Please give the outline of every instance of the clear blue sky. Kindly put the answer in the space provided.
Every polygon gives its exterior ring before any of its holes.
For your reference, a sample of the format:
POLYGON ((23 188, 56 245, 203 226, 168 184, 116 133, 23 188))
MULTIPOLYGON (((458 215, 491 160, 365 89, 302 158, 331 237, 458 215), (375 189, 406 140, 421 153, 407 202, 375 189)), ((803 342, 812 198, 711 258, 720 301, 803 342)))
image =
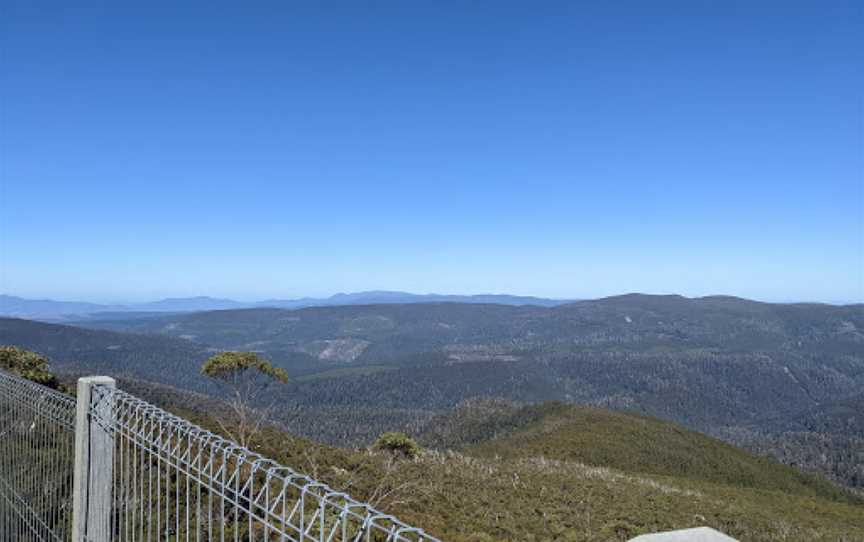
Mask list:
POLYGON ((678 2, 77 2, 3 2, 0 15, 2 126, 0 132, 0 293, 68 299, 131 300, 198 294, 253 299, 384 288, 445 293, 503 292, 566 297, 590 297, 634 291, 696 295, 724 293, 770 300, 864 300, 862 92, 864 88, 864 15, 861 1, 684 1, 678 2))

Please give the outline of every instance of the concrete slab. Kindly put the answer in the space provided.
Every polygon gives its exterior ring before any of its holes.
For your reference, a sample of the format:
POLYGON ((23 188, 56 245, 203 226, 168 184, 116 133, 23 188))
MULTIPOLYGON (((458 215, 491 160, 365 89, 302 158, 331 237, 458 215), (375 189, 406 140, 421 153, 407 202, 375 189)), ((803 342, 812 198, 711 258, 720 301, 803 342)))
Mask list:
POLYGON ((656 533, 641 535, 631 539, 629 542, 738 542, 737 540, 720 532, 708 527, 695 528, 656 533))

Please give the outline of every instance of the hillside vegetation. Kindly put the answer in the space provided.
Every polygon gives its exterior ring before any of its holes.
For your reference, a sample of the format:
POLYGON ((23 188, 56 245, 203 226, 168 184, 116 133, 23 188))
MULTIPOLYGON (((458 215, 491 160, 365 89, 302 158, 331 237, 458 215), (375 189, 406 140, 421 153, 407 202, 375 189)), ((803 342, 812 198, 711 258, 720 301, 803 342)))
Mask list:
POLYGON ((47 357, 56 371, 70 373, 106 374, 117 377, 129 377, 176 385, 196 390, 212 388, 206 380, 199 375, 200 365, 215 349, 180 339, 151 335, 103 331, 11 318, 0 318, 0 345, 12 345, 28 349, 47 357))
POLYGON ((422 439, 425 444, 435 447, 453 447, 471 456, 512 460, 536 458, 608 467, 633 474, 670 476, 746 488, 781 491, 793 494, 843 500, 854 500, 850 494, 821 479, 762 457, 757 457, 718 440, 654 418, 596 408, 553 403, 517 406, 496 401, 473 401, 431 422, 422 439))
MULTIPOLYGON (((712 526, 745 541, 819 541, 848 542, 864 540, 864 504, 823 482, 668 423, 642 417, 555 404, 524 407, 481 400, 436 418, 421 440, 427 447, 413 460, 365 449, 342 449, 320 444, 271 428, 258 437, 254 447, 261 452, 351 494, 451 542, 525 541, 618 542, 640 533, 702 525, 712 526), (683 459, 675 444, 688 450, 683 472, 668 476, 683 459), (628 447, 642 442, 647 443, 639 453, 628 447), (660 445, 671 435, 675 440, 667 446, 660 445)), ((182 392, 149 385, 122 383, 125 388, 147 395, 213 429, 219 427, 209 417, 219 410, 182 392)))
POLYGON ((864 305, 770 304, 729 297, 689 299, 678 296, 629 295, 550 307, 444 303, 320 307, 295 310, 265 309, 233 310, 129 318, 119 315, 82 322, 90 330, 0 318, 0 343, 27 347, 48 356, 58 370, 104 372, 206 392, 211 389, 197 369, 216 350, 249 350, 261 353, 288 372, 294 381, 272 397, 282 426, 292 432, 336 445, 369 445, 383 430, 421 431, 431 419, 468 399, 484 396, 527 402, 555 400, 634 412, 668 420, 822 474, 848 486, 864 489, 864 423, 858 401, 864 388, 864 305))

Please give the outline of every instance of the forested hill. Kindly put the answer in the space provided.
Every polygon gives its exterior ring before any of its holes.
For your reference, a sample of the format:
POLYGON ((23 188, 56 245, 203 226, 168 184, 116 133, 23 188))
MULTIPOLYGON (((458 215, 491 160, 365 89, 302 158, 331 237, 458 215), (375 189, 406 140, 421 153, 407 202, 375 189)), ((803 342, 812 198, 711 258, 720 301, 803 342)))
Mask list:
POLYGON ((675 296, 651 296, 634 294, 550 307, 450 303, 371 305, 308 308, 299 310, 251 309, 216 311, 137 318, 115 314, 112 318, 84 320, 76 324, 94 328, 162 334, 219 346, 253 348, 274 354, 307 353, 321 361, 352 362, 385 358, 396 363, 414 354, 447 347, 457 355, 461 346, 497 346, 499 350, 543 350, 555 345, 571 348, 634 348, 644 351, 646 347, 677 349, 697 348, 745 352, 781 350, 822 354, 860 354, 864 339, 864 305, 771 304, 720 296, 691 299, 675 296), (362 343, 351 355, 316 356, 316 342, 341 340, 362 343))
POLYGON ((655 418, 597 408, 557 403, 544 403, 522 406, 499 400, 474 400, 432 420, 420 435, 422 444, 435 448, 454 448, 476 457, 515 459, 537 457, 613 468, 624 472, 685 478, 741 487, 783 491, 787 493, 845 500, 851 496, 823 480, 767 459, 756 457, 721 441, 655 418))
MULTIPOLYGON (((832 540, 855 540, 864 535, 864 501, 818 478, 752 455, 671 423, 632 414, 553 403, 522 406, 499 400, 475 400, 435 417, 419 435, 423 450, 413 460, 370 449, 338 449, 292 436, 282 431, 267 429, 255 442, 256 450, 298 470, 311 473, 328 484, 420 526, 444 540, 466 542, 549 540, 580 542, 624 540, 641 533, 708 524, 737 538, 754 542, 832 540)), ((219 407, 204 397, 162 387, 122 381, 123 387, 219 431, 220 424, 210 418, 219 415, 219 407)))
POLYGON ((416 431, 436 415, 476 396, 492 396, 527 402, 557 400, 629 410, 671 420, 813 469, 844 483, 864 488, 864 414, 850 407, 864 388, 864 305, 772 304, 727 297, 690 299, 677 296, 628 295, 551 307, 445 303, 215 311, 141 318, 114 317, 81 323, 96 329, 87 330, 0 319, 0 343, 21 345, 47 354, 60 369, 85 368, 200 390, 207 386, 196 367, 216 349, 253 350, 264 353, 295 378, 276 398, 283 424, 292 431, 332 443, 364 444, 389 427, 416 431))
POLYGON ((469 295, 414 294, 396 291, 365 291, 367 292, 341 293, 325 298, 273 299, 254 302, 244 302, 228 299, 203 296, 180 298, 170 298, 149 302, 106 305, 84 302, 57 301, 48 299, 29 299, 0 294, 0 316, 21 318, 64 323, 78 319, 102 318, 113 313, 129 318, 166 313, 183 313, 205 311, 262 307, 289 309, 297 309, 305 307, 383 304, 413 304, 444 302, 552 306, 563 304, 568 301, 535 297, 491 294, 469 295))
POLYGON ((14 345, 43 354, 51 360, 52 369, 65 373, 105 374, 117 377, 132 377, 138 379, 183 386, 188 389, 202 390, 210 388, 209 383, 199 375, 201 363, 216 350, 187 341, 168 337, 96 330, 10 318, 0 318, 0 345, 14 345))

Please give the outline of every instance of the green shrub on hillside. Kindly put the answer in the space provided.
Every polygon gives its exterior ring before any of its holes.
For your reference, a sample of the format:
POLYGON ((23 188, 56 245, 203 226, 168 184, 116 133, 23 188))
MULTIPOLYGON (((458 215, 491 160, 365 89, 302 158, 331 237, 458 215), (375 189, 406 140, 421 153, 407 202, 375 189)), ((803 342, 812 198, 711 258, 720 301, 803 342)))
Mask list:
POLYGON ((59 389, 59 381, 48 369, 48 360, 37 353, 12 346, 0 346, 0 369, 16 374, 22 377, 54 389, 59 389))
POLYGON ((415 458, 420 453, 421 449, 419 445, 411 438, 406 434, 399 432, 388 432, 381 435, 377 440, 373 446, 374 449, 393 453, 411 459, 415 458))

